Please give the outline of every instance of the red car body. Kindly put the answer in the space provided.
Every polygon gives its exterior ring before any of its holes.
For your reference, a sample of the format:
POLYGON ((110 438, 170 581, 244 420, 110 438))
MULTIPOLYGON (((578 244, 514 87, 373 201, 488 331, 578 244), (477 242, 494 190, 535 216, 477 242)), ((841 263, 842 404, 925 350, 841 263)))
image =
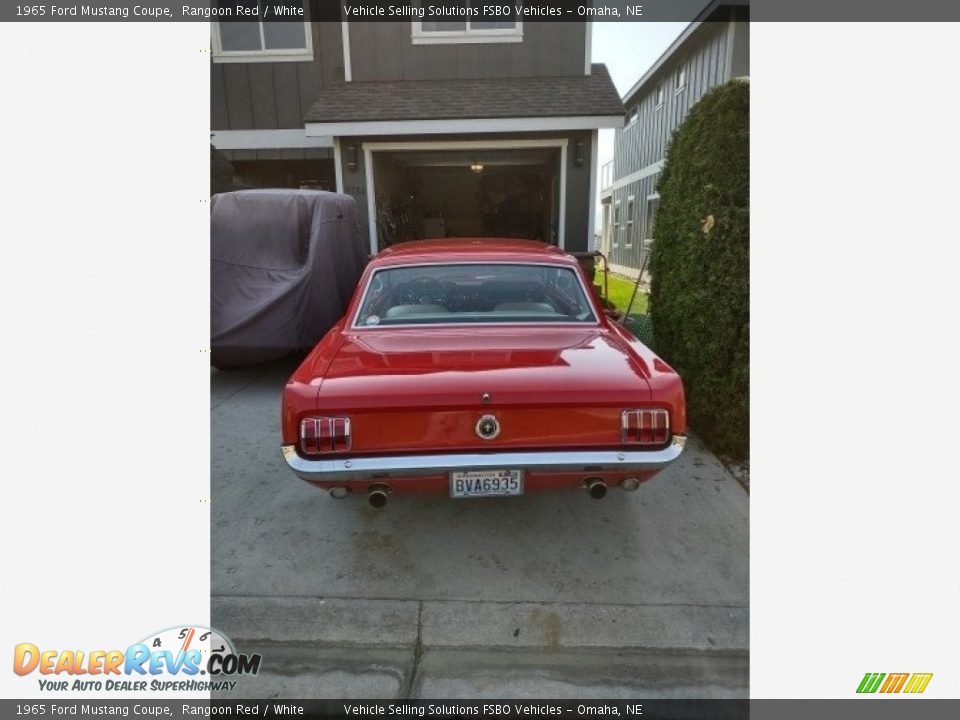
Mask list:
MULTIPOLYGON (((452 494, 452 477, 479 485, 496 484, 495 473, 511 471, 521 479, 520 493, 582 487, 601 498, 612 485, 634 490, 682 452, 686 422, 683 385, 678 374, 614 320, 608 318, 578 260, 554 247, 528 241, 483 239, 422 241, 402 244, 381 252, 368 265, 345 315, 308 355, 286 384, 282 401, 282 452, 290 468, 303 479, 342 497, 352 493, 367 495, 374 506, 385 504, 388 493, 452 494), (587 322, 495 322, 398 325, 359 323, 359 311, 375 273, 389 268, 451 266, 483 263, 533 271, 568 268, 576 274, 593 315, 587 322)), ((540 305, 508 302, 497 307, 540 305)))

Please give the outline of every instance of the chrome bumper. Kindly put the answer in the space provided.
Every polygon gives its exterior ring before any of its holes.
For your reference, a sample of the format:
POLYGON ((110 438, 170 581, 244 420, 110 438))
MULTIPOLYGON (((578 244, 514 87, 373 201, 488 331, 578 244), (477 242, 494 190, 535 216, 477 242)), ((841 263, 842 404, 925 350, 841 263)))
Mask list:
POLYGON ((607 472, 658 471, 680 456, 686 440, 685 436, 676 435, 665 449, 647 451, 605 450, 601 451, 539 452, 498 452, 372 457, 357 457, 345 459, 306 459, 297 454, 295 446, 287 445, 280 447, 288 466, 301 478, 308 481, 345 481, 365 479, 389 479, 443 474, 454 470, 521 469, 533 472, 578 472, 600 474, 607 472))

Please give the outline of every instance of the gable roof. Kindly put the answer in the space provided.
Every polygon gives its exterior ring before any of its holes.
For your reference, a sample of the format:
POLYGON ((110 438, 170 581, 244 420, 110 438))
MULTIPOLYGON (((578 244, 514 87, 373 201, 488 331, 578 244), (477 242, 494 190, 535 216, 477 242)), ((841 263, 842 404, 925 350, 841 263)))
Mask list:
POLYGON ((622 118, 625 108, 604 64, 593 64, 591 75, 573 76, 547 76, 510 78, 343 82, 324 87, 304 118, 305 123, 330 123, 437 120, 457 120, 541 117, 614 116, 622 118))
POLYGON ((719 22, 728 21, 736 17, 737 9, 742 8, 749 10, 749 0, 712 0, 706 6, 623 96, 624 103, 628 105, 670 59, 705 22, 719 22))

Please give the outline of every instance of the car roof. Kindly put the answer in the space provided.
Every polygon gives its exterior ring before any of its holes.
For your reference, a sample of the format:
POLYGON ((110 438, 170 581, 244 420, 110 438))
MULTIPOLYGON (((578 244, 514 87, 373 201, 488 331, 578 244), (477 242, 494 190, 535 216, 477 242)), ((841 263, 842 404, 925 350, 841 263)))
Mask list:
POLYGON ((382 251, 371 261, 378 265, 405 265, 419 263, 448 262, 506 261, 576 265, 576 259, 555 246, 536 241, 500 238, 449 238, 443 239, 410 241, 397 244, 382 251))

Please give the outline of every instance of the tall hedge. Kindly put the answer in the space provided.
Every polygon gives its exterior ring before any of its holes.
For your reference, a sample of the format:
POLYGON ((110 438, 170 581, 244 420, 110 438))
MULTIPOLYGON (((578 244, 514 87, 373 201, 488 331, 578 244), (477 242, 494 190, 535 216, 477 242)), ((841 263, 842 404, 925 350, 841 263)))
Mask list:
POLYGON ((749 83, 735 80, 709 91, 693 108, 673 136, 659 184, 660 202, 655 222, 651 263, 651 313, 656 351, 682 375, 687 392, 689 425, 716 451, 742 459, 749 451, 749 83))

